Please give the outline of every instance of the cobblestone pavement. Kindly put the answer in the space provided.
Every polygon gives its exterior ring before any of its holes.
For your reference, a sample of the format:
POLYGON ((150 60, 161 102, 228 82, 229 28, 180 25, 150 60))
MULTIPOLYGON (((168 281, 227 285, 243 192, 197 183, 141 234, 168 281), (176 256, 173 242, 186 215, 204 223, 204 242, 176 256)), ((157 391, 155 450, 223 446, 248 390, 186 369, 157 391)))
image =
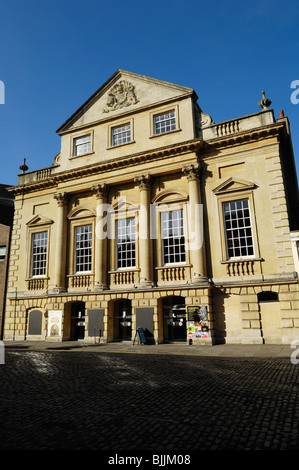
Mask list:
POLYGON ((127 451, 181 452, 208 450, 299 450, 299 365, 292 364, 289 358, 283 357, 268 358, 202 357, 177 355, 141 354, 127 354, 104 352, 44 350, 15 350, 6 351, 5 364, 0 364, 0 376, 1 450, 92 450, 120 452, 127 451))

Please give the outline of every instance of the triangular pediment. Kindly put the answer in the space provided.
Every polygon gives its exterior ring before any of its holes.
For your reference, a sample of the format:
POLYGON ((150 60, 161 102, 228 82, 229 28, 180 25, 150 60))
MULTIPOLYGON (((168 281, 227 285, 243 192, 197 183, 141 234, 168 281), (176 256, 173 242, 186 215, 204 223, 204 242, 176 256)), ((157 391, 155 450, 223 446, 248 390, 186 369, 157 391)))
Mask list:
POLYGON ((244 180, 239 179, 234 177, 230 177, 222 183, 215 188, 214 188, 213 192, 217 195, 236 191, 249 190, 253 189, 255 187, 255 183, 244 180))
POLYGON ((194 89, 177 85, 164 81, 129 72, 123 70, 119 70, 108 80, 57 130, 58 135, 69 130, 74 130, 83 126, 116 117, 129 112, 161 103, 186 95, 195 95, 194 89))
POLYGON ((37 226, 39 226, 48 225, 53 223, 53 220, 47 218, 43 216, 38 215, 34 217, 26 224, 30 227, 37 226))

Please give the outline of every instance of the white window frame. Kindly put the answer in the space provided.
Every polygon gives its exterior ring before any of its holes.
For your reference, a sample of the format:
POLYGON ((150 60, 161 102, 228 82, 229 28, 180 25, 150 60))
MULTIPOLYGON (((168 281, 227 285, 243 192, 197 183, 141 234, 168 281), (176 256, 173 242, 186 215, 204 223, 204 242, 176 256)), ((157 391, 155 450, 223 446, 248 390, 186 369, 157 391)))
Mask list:
POLYGON ((254 228, 252 221, 249 198, 243 197, 245 198, 239 198, 223 201, 222 200, 223 221, 223 225, 225 236, 226 255, 228 260, 247 259, 255 258, 255 251, 254 228), (248 211, 248 216, 243 215, 245 210, 248 211), (239 216, 236 213, 236 217, 233 217, 234 212, 239 212, 239 216), (246 202, 247 207, 241 207, 246 202), (230 215, 227 219, 225 214, 230 215), (229 246, 230 243, 233 246, 229 246))
POLYGON ((5 261, 6 257, 7 247, 6 245, 1 245, 0 248, 0 262, 3 261, 5 261))
POLYGON ((150 138, 154 138, 165 135, 173 133, 182 130, 180 129, 179 116, 179 105, 175 104, 177 105, 175 105, 171 107, 164 107, 154 111, 150 112, 150 138), (166 129, 162 132, 156 132, 155 120, 156 120, 159 116, 162 120, 163 116, 165 116, 165 121, 172 119, 174 119, 174 125, 170 129, 166 129), (169 113, 174 113, 174 117, 166 119, 166 115, 171 114, 169 113))
POLYGON ((129 121, 128 123, 119 125, 120 126, 113 126, 111 129, 111 145, 114 147, 121 145, 123 145, 131 142, 132 138, 131 131, 131 125, 129 121))
POLYGON ((92 135, 91 133, 87 133, 83 135, 78 135, 72 138, 72 156, 74 157, 78 157, 92 153, 92 135))
POLYGON ((161 252, 162 260, 162 265, 166 266, 177 265, 185 265, 187 260, 186 240, 185 235, 185 223, 184 210, 181 208, 174 208, 176 209, 165 211, 161 211, 160 216, 161 232, 162 246, 161 244, 162 254, 161 252), (174 215, 180 213, 179 218, 171 219, 169 217, 170 214, 174 215), (168 221, 172 220, 171 228, 166 226, 167 221, 168 221), (177 231, 177 234, 171 235, 169 228, 173 230, 177 231), (172 222, 178 222, 177 228, 172 222), (168 220, 164 220, 166 216, 168 214, 168 220), (180 242, 183 237, 183 243, 180 242), (168 253, 165 252, 166 248, 167 248, 168 253), (173 247, 174 249, 173 253, 171 253, 173 247), (174 252, 177 247, 177 253, 174 252), (170 257, 173 257, 173 260, 170 260, 170 257), (179 260, 175 259, 179 257, 179 260), (168 243, 165 241, 168 240, 168 243), (180 234, 180 230, 182 233, 180 234))
POLYGON ((118 218, 115 222, 115 265, 116 263, 115 270, 128 270, 136 268, 136 259, 137 255, 136 246, 136 222, 135 217, 129 217, 125 218, 118 218), (129 241, 120 241, 120 228, 122 231, 122 235, 127 236, 133 236, 133 238, 130 237, 129 241), (122 253, 126 254, 130 253, 132 255, 130 256, 126 256, 120 259, 119 258, 119 247, 123 247, 122 253), (134 245, 134 248, 128 249, 129 245, 134 245), (134 231, 130 230, 133 226, 134 231), (122 265, 119 266, 120 261, 122 265), (134 253, 133 257, 132 253, 134 253))
POLYGON ((175 110, 171 110, 171 111, 166 112, 155 115, 154 116, 154 134, 157 135, 168 133, 176 129, 176 119, 175 110))
POLYGON ((93 223, 88 223, 83 225, 76 225, 74 228, 74 273, 77 274, 92 273, 93 257, 93 223), (82 242, 90 242, 89 245, 77 248, 77 244, 78 240, 77 237, 80 230, 82 231, 81 235, 87 234, 89 237, 82 242), (80 263, 78 259, 83 259, 88 257, 88 262, 84 262, 80 263), (77 269, 81 267, 86 267, 87 264, 89 269, 77 269), (88 231, 84 233, 81 229, 85 229, 88 228, 88 231), (82 250, 87 250, 88 253, 82 254, 82 250))
POLYGON ((134 123, 133 118, 124 120, 112 123, 108 125, 108 129, 107 146, 108 149, 114 149, 122 146, 127 145, 134 143, 134 123), (119 129, 119 131, 120 131, 118 135, 123 135, 128 131, 124 129, 124 130, 121 129, 127 127, 125 126, 129 126, 130 137, 129 139, 123 138, 125 139, 118 141, 120 142, 115 142, 113 139, 113 132, 119 129))
POLYGON ((49 234, 47 229, 42 231, 37 231, 32 233, 31 238, 31 250, 30 273, 30 278, 37 278, 46 277, 47 273, 48 257, 48 242, 49 234), (42 253, 42 259, 38 259, 38 254, 35 253, 34 246, 35 238, 39 237, 41 242, 46 241, 41 246, 45 249, 42 253), (36 263, 41 263, 40 266, 37 266, 36 263), (40 237, 42 235, 46 235, 46 237, 40 237))

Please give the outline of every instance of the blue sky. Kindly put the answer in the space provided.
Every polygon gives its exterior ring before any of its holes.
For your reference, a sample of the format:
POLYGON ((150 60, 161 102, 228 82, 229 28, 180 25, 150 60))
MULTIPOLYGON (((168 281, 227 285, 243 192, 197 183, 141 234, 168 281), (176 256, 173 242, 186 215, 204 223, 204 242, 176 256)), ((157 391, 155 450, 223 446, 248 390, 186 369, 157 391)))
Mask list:
POLYGON ((60 149, 60 140, 55 130, 77 109, 119 68, 192 88, 197 92, 199 106, 217 122, 257 112, 262 89, 271 101, 276 118, 281 108, 290 120, 296 164, 299 169, 299 104, 291 103, 291 83, 299 78, 299 15, 298 2, 293 0, 252 0, 248 2, 233 1, 169 0, 152 1, 134 0, 119 1, 85 0, 11 0, 0 5, 0 80, 5 84, 5 104, 0 104, 1 168, 0 184, 16 185, 20 165, 25 157, 30 170, 51 166, 54 158, 60 149))

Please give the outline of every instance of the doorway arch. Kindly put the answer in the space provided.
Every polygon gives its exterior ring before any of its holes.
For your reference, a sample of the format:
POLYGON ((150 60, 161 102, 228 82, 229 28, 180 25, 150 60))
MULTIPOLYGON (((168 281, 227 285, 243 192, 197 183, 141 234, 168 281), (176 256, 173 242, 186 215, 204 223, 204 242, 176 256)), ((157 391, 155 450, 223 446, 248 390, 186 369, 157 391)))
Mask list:
POLYGON ((71 317, 70 340, 76 341, 77 340, 83 340, 85 336, 85 302, 75 302, 71 304, 71 317))
POLYGON ((123 341, 132 341, 132 305, 130 299, 120 299, 114 301, 113 305, 114 319, 114 327, 113 340, 122 342, 123 341))
POLYGON ((164 342, 186 342, 187 340, 186 310, 185 302, 185 298, 181 296, 170 296, 162 299, 163 325, 163 336, 164 342))

